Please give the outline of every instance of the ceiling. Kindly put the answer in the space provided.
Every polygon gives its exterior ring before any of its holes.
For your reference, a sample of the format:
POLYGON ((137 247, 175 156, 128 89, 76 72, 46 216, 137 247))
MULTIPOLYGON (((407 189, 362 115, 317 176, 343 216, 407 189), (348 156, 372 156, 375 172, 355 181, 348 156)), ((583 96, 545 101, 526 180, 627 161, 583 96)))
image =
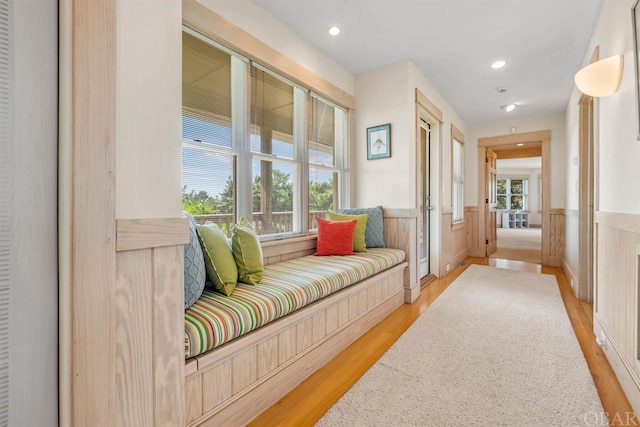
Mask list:
POLYGON ((400 60, 409 59, 415 64, 468 125, 474 125, 560 113, 564 111, 574 85, 573 76, 581 65, 600 10, 604 0, 252 0, 256 4, 352 73, 358 75, 400 60), (495 71, 489 66, 498 59, 507 60, 507 66, 495 71), (343 31, 337 36, 330 36, 327 30, 335 24, 343 31), (512 103, 519 107, 507 114, 499 106, 512 103), (499 93, 498 88, 506 88, 506 93, 499 93))

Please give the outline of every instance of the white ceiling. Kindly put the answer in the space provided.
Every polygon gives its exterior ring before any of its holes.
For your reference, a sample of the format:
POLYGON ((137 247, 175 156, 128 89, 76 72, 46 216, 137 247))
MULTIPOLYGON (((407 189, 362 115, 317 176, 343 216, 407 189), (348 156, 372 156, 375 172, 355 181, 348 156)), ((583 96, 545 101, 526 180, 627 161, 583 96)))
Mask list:
POLYGON ((252 0, 259 6, 355 75, 404 59, 411 59, 468 125, 472 125, 564 112, 573 87, 573 76, 581 65, 603 0, 252 0), (507 66, 500 70, 492 70, 489 65, 499 58, 508 61, 507 66), (343 32, 337 37, 330 36, 326 30, 333 25, 339 26, 343 32), (499 107, 510 102, 518 105, 515 111, 506 114, 499 107), (507 93, 499 94, 496 88, 507 87, 507 93))

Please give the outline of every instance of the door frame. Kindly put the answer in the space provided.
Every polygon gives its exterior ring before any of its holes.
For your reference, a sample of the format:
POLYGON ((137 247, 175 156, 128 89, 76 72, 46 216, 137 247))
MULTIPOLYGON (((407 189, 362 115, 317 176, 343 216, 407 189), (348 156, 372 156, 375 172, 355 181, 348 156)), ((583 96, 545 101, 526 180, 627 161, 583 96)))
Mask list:
POLYGON ((479 207, 478 242, 477 253, 483 257, 487 256, 486 247, 486 228, 485 223, 487 206, 483 201, 486 197, 487 180, 485 168, 486 149, 490 148, 521 143, 526 144, 541 143, 542 173, 542 265, 550 265, 551 244, 550 233, 550 216, 551 212, 550 205, 550 130, 511 134, 482 138, 478 138, 478 193, 479 207))
MULTIPOLYGON (((440 187, 442 180, 442 157, 441 152, 443 128, 444 124, 442 111, 425 95, 417 88, 415 88, 415 120, 416 138, 415 165, 414 163, 416 184, 415 205, 417 209, 420 205, 420 198, 422 186, 420 168, 421 150, 422 150, 420 137, 421 125, 420 121, 422 112, 426 113, 438 123, 431 123, 432 127, 437 124, 437 137, 434 141, 432 133, 431 148, 431 156, 434 156, 434 148, 437 163, 434 166, 434 158, 429 159, 430 165, 430 171, 429 184, 432 189, 440 187)), ((430 270, 429 275, 433 274, 440 278, 443 275, 440 271, 440 258, 442 250, 441 237, 442 230, 440 229, 441 219, 441 193, 432 191, 432 205, 434 208, 431 212, 429 222, 429 227, 430 251, 429 258, 430 270)), ((417 262, 418 274, 419 272, 419 258, 417 262)))

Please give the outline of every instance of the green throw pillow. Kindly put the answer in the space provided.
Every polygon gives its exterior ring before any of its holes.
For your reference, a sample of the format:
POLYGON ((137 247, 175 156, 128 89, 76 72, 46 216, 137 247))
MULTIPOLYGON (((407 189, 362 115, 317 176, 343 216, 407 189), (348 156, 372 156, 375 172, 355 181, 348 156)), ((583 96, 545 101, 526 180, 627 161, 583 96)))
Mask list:
POLYGON ((367 249, 365 241, 365 235, 368 217, 368 214, 354 215, 348 215, 335 213, 329 211, 326 218, 332 221, 357 220, 357 224, 355 229, 353 243, 353 252, 367 252, 367 249))
POLYGON ((213 284, 215 290, 225 295, 230 296, 235 288, 238 277, 238 270, 227 239, 224 234, 215 223, 207 221, 205 225, 197 225, 198 234, 200 239, 203 251, 207 276, 213 284))
POLYGON ((239 281, 249 284, 255 285, 261 280, 264 270, 262 249, 257 235, 251 223, 242 217, 239 222, 232 227, 232 234, 231 238, 233 255, 238 269, 239 281))

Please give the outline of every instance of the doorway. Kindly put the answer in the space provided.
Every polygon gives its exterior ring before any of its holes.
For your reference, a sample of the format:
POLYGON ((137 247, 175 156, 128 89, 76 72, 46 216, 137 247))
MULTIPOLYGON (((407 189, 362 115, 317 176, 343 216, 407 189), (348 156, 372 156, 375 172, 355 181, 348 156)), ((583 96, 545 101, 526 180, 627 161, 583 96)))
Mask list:
POLYGON ((498 149, 497 172, 497 214, 496 218, 497 226, 497 251, 489 257, 514 260, 541 264, 542 234, 541 226, 542 222, 542 160, 541 156, 529 157, 512 157, 506 158, 498 149))
POLYGON ((420 199, 419 208, 420 212, 419 225, 419 277, 422 278, 430 274, 430 255, 431 251, 430 236, 430 215, 433 208, 431 201, 430 172, 431 146, 431 123, 420 117, 420 157, 419 161, 420 173, 420 199))
POLYGON ((541 228, 542 232, 541 243, 541 260, 543 265, 551 265, 551 237, 550 223, 551 219, 550 202, 550 165, 549 161, 550 147, 550 130, 541 131, 482 138, 478 139, 479 198, 484 206, 480 206, 479 213, 479 237, 476 252, 480 256, 491 256, 493 239, 489 236, 496 236, 497 220, 490 221, 491 212, 490 197, 496 194, 497 181, 492 181, 487 171, 486 164, 488 160, 488 154, 493 150, 501 153, 500 158, 512 158, 541 156, 541 175, 540 179, 541 195, 541 228))

